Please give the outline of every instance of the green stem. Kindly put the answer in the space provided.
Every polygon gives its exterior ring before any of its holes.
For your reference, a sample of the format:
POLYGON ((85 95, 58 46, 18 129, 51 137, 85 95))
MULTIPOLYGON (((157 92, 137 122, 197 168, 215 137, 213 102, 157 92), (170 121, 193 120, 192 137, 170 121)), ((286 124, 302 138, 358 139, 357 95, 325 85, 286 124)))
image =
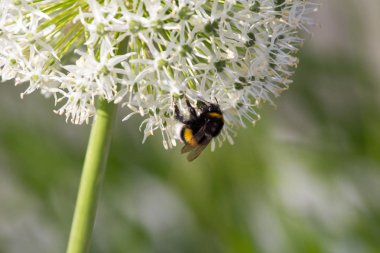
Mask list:
POLYGON ((75 210, 71 230, 67 249, 67 253, 83 253, 87 251, 90 240, 95 218, 98 195, 100 190, 107 161, 108 153, 110 147, 112 127, 117 106, 112 103, 107 103, 104 99, 99 99, 98 107, 92 128, 89 140, 85 159, 79 188, 75 210))

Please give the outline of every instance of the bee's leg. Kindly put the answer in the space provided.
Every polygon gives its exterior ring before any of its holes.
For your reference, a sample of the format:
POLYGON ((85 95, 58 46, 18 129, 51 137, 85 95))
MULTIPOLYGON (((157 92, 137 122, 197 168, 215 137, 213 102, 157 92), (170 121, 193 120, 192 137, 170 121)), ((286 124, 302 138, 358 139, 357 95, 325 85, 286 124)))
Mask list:
POLYGON ((177 104, 174 104, 174 112, 175 116, 174 114, 176 120, 180 121, 182 123, 186 124, 186 121, 183 116, 180 112, 178 107, 177 104))
POLYGON ((187 98, 186 99, 186 103, 188 107, 190 114, 190 120, 198 119, 197 118, 198 116, 195 109, 194 109, 187 98))

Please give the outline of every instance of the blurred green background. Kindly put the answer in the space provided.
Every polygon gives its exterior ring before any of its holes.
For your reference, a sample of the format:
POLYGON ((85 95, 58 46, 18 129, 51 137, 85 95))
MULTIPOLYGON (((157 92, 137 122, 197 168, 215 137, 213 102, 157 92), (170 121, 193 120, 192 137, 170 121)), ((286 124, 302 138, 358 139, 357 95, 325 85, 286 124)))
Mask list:
MULTIPOLYGON (((195 161, 189 164, 180 153, 180 147, 167 151, 163 149, 159 133, 142 145, 142 133, 138 131, 139 118, 121 123, 121 114, 116 125, 108 166, 100 200, 91 248, 90 252, 99 253, 129 252, 138 253, 220 253, 331 252, 335 253, 380 252, 380 47, 380 2, 376 0, 331 0, 325 1, 317 17, 322 27, 313 29, 314 35, 308 37, 300 53, 300 63, 294 77, 294 85, 276 101, 277 109, 266 104, 261 111, 262 119, 254 126, 239 131, 234 145, 225 144, 214 152, 207 150, 195 161)), ((65 122, 64 117, 53 114, 53 101, 38 94, 29 95, 21 101, 19 95, 25 87, 14 87, 9 83, 0 85, 0 253, 64 252, 69 232, 90 126, 74 126, 65 122)))

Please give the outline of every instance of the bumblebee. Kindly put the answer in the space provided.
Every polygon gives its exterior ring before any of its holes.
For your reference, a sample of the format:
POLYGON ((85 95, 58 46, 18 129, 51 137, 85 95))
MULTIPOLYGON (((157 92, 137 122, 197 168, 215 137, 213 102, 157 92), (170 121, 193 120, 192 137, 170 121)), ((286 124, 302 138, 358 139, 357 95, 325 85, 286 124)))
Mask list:
POLYGON ((174 105, 175 113, 175 119, 184 124, 180 132, 180 138, 185 144, 180 153, 188 153, 187 158, 188 161, 192 161, 197 158, 214 137, 219 135, 224 125, 224 120, 223 115, 218 104, 209 103, 204 101, 197 101, 197 103, 201 112, 198 114, 196 110, 190 103, 188 99, 186 99, 186 104, 189 110, 190 115, 189 119, 185 119, 183 115, 181 114, 177 105, 174 105))

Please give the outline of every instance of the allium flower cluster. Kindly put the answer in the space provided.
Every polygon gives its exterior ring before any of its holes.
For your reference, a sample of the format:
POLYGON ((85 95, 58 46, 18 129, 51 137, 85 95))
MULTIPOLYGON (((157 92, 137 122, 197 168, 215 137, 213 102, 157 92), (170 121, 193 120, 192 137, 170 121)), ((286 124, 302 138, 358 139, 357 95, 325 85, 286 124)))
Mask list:
POLYGON ((86 122, 94 115, 97 98, 102 98, 110 102, 119 103, 126 109, 125 120, 137 113, 144 118, 141 125, 145 138, 158 129, 162 132, 165 148, 175 145, 176 140, 173 104, 177 105, 186 114, 185 96, 195 105, 198 99, 219 104, 225 117, 225 127, 219 140, 229 139, 235 126, 245 126, 245 122, 255 122, 259 117, 255 109, 263 102, 270 101, 290 85, 292 72, 298 61, 295 55, 302 41, 298 33, 314 23, 309 15, 316 10, 317 4, 307 0, 240 0, 197 1, 119 0, 0 0, 0 74, 2 82, 13 78, 16 84, 27 82, 28 86, 22 95, 38 90, 44 94, 54 96, 57 108, 56 112, 64 115, 75 124, 86 122))

